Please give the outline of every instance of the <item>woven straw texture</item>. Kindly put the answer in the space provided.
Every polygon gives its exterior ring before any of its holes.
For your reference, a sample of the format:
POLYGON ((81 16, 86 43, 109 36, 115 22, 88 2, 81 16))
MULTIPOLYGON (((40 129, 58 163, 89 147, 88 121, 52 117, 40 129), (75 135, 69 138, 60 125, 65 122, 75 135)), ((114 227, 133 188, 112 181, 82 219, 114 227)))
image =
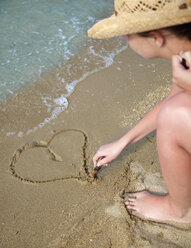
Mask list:
POLYGON ((155 1, 151 0, 133 1, 117 0, 115 4, 115 8, 119 13, 123 12, 128 13, 143 12, 152 11, 156 11, 162 9, 168 4, 173 2, 175 1, 169 0, 163 0, 155 1))
POLYGON ((94 25, 88 32, 88 36, 92 38, 100 39, 109 38, 116 36, 120 36, 128 34, 137 33, 168 27, 182 24, 191 22, 191 0, 115 0, 114 9, 114 14, 110 17, 102 20, 94 25))

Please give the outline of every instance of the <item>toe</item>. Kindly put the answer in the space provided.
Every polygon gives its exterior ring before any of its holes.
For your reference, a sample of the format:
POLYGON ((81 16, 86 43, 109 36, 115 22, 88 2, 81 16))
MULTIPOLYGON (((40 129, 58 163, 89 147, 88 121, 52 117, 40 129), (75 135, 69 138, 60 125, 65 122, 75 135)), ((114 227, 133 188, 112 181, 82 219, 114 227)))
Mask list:
POLYGON ((127 204, 126 207, 128 210, 132 210, 136 211, 136 209, 135 205, 127 204))
POLYGON ((129 198, 128 196, 127 201, 134 203, 136 200, 136 198, 129 198))
POLYGON ((127 201, 125 203, 126 206, 135 206, 135 204, 127 201))
POLYGON ((135 193, 128 193, 127 196, 128 199, 136 199, 137 197, 135 193))

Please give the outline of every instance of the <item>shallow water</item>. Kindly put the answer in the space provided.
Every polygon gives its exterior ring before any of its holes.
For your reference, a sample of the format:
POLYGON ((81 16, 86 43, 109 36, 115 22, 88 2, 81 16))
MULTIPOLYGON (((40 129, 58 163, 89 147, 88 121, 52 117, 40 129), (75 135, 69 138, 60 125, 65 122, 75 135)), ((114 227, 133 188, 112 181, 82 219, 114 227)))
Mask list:
POLYGON ((87 30, 98 20, 111 15, 113 10, 113 1, 109 0, 74 0, 57 0, 53 1, 49 0, 36 0, 32 1, 26 0, 0 1, 0 40, 1 38, 0 49, 1 58, 0 67, 0 102, 17 93, 26 86, 44 77, 44 73, 55 70, 56 81, 51 93, 40 94, 42 104, 47 106, 49 115, 41 124, 41 126, 54 118, 68 107, 68 98, 75 88, 77 84, 89 75, 111 65, 115 56, 123 50, 127 48, 126 42, 119 38, 110 41, 111 45, 107 46, 107 41, 92 40, 87 38, 87 30), (75 61, 80 61, 80 63, 75 63, 75 61))
POLYGON ((1 41, 0 46, 1 61, 0 72, 1 77, 0 82, 0 101, 4 99, 9 94, 14 93, 16 89, 20 89, 24 85, 34 81, 39 77, 41 77, 42 73, 64 62, 80 52, 81 48, 87 45, 87 30, 96 20, 110 15, 112 11, 112 1, 90 0, 92 1, 82 0, 78 1, 60 0, 53 1, 47 0, 23 1, 17 0, 1 1, 0 6, 1 10, 0 15, 0 37, 1 41))

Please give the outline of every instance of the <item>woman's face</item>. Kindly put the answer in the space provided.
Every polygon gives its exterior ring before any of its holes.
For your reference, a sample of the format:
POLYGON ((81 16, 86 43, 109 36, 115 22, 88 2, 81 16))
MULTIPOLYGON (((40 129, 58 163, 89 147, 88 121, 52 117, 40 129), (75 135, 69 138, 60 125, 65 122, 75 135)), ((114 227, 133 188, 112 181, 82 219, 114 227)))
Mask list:
POLYGON ((143 37, 137 34, 130 34, 132 35, 127 35, 123 36, 127 41, 128 39, 128 43, 131 48, 132 49, 138 54, 145 58, 154 58, 158 57, 158 54, 157 49, 153 42, 153 37, 143 37))

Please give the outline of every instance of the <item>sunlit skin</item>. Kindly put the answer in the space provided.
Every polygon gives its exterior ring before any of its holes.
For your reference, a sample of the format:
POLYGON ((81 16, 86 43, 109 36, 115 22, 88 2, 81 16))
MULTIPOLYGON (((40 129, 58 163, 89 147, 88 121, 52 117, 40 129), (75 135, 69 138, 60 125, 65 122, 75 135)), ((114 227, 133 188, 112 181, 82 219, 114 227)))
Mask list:
POLYGON ((125 204, 128 210, 134 215, 144 218, 160 222, 173 223, 178 223, 180 225, 191 224, 191 69, 186 70, 181 64, 182 57, 186 59, 187 65, 191 68, 191 41, 177 37, 169 33, 165 30, 151 31, 149 37, 142 37, 136 34, 124 36, 128 41, 130 47, 138 54, 146 58, 163 58, 172 60, 172 87, 169 96, 158 104, 140 121, 132 129, 119 139, 109 144, 104 145, 100 147, 93 158, 94 166, 106 166, 119 155, 124 148, 131 144, 136 142, 147 135, 154 130, 156 130, 157 136, 157 148, 162 172, 169 194, 161 196, 153 194, 147 191, 128 194, 125 200, 125 204))

